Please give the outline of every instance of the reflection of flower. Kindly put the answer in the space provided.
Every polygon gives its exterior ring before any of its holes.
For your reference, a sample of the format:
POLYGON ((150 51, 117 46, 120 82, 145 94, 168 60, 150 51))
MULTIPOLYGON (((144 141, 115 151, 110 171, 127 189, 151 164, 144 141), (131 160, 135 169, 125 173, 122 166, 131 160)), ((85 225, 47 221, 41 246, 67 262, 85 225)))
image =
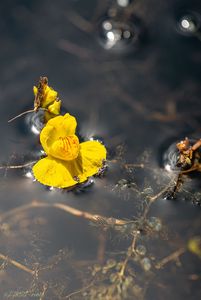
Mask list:
MULTIPOLYGON (((48 86, 48 84, 43 82, 42 87, 42 93, 40 101, 41 101, 40 106, 42 108, 47 108, 49 113, 54 114, 52 115, 57 115, 60 113, 61 101, 62 100, 58 100, 58 94, 55 90, 48 86)), ((35 86, 34 85, 33 89, 34 94, 36 97, 39 92, 39 89, 35 86)))
POLYGON ((106 158, 106 149, 99 141, 88 141, 80 143, 78 138, 75 134, 77 123, 74 117, 67 113, 63 116, 58 116, 49 120, 45 127, 41 130, 40 139, 41 143, 47 155, 47 157, 40 160, 33 166, 33 172, 36 179, 40 182, 45 185, 61 188, 65 188, 86 181, 88 177, 97 174, 102 167, 103 163, 106 158))

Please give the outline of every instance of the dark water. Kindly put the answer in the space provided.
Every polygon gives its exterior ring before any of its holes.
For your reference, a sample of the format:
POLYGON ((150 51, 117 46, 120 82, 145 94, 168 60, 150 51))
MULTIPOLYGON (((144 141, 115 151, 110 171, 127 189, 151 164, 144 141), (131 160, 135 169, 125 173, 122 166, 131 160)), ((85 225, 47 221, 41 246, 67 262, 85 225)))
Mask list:
POLYGON ((141 220, 150 196, 155 195, 167 186, 174 175, 164 170, 162 162, 163 153, 173 143, 186 137, 198 139, 201 133, 200 89, 201 67, 201 43, 198 26, 201 19, 201 7, 198 1, 132 1, 127 8, 120 8, 116 1, 16 1, 1 1, 1 46, 0 50, 1 76, 0 86, 1 107, 0 130, 1 138, 0 157, 1 165, 16 165, 34 160, 41 148, 37 136, 33 135, 25 125, 25 117, 9 124, 7 120, 33 105, 32 86, 37 83, 39 76, 48 76, 50 84, 58 91, 66 110, 77 117, 79 128, 79 134, 85 138, 97 136, 102 138, 108 150, 108 159, 118 162, 108 162, 108 170, 103 178, 96 178, 94 184, 86 189, 69 192, 50 191, 26 176, 28 169, 16 170, 2 169, 0 181, 1 196, 0 209, 1 228, 0 245, 0 299, 181 299, 199 299, 201 294, 200 283, 201 265, 200 257, 187 249, 188 242, 196 237, 200 238, 200 221, 201 183, 199 174, 187 177, 175 201, 167 201, 161 194, 151 206, 142 225, 137 224, 138 233, 134 252, 130 257, 129 250, 136 227, 122 226, 109 228, 103 221, 92 225, 87 218, 74 216, 52 205, 60 203, 91 213, 123 220, 141 220), (196 32, 183 30, 179 24, 184 16, 190 16, 197 28, 196 32), (176 259, 171 259, 158 270, 157 265, 162 259, 176 252, 180 253, 176 259), (113 278, 119 274, 125 261, 125 268, 121 283, 113 278), (43 203, 43 207, 33 207, 32 202, 43 203), (127 170, 124 164, 137 164, 127 170), (107 29, 112 25, 114 30, 108 35, 107 29), (108 268, 108 258, 116 261, 109 262, 114 267, 108 268), (99 265, 96 275, 94 268, 99 265), (119 38, 119 27, 122 34, 119 38))

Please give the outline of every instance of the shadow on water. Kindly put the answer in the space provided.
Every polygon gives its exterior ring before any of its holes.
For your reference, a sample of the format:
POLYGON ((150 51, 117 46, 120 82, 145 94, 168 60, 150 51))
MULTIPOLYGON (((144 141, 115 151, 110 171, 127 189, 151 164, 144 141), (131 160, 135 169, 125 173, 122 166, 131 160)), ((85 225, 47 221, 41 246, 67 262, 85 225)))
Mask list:
POLYGON ((164 194, 174 186, 177 174, 163 169, 162 157, 172 142, 184 139, 186 135, 192 139, 200 139, 200 98, 201 54, 200 22, 201 8, 196 1, 169 1, 165 3, 157 0, 145 1, 90 1, 62 1, 58 2, 40 1, 15 1, 1 2, 1 110, 0 127, 1 139, 0 159, 5 168, 1 169, 0 187, 1 191, 0 214, 0 299, 38 299, 42 300, 71 299, 198 299, 201 292, 200 284, 201 256, 200 215, 201 193, 200 175, 195 173, 185 177, 175 200, 164 200, 164 194), (84 139, 98 137, 103 140, 108 151, 108 168, 103 176, 93 178, 93 185, 78 187, 72 191, 63 191, 47 188, 34 181, 29 168, 8 169, 12 165, 21 165, 37 160, 41 154, 40 138, 28 129, 24 118, 8 124, 9 119, 23 111, 25 107, 31 110, 33 103, 32 87, 41 75, 48 76, 50 84, 57 90, 65 108, 78 119, 80 137, 84 139))

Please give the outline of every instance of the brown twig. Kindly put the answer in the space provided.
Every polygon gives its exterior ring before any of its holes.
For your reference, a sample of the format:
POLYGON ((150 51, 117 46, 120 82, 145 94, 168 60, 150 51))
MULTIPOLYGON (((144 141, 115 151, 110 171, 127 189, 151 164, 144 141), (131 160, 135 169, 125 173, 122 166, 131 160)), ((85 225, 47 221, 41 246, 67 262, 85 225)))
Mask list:
POLYGON ((94 278, 93 281, 87 286, 85 286, 79 290, 73 292, 69 294, 65 297, 62 299, 69 299, 73 296, 77 294, 81 293, 90 288, 94 283, 94 278))
POLYGON ((98 245, 97 256, 97 261, 100 263, 98 264, 102 264, 104 261, 106 246, 106 233, 105 231, 101 231, 99 236, 98 243, 99 241, 98 245))
POLYGON ((145 219, 149 211, 150 207, 152 204, 153 203, 161 196, 166 192, 167 192, 172 185, 174 180, 175 179, 171 180, 169 184, 166 186, 159 192, 156 195, 152 196, 151 196, 148 198, 149 202, 147 204, 142 216, 142 219, 145 219))
POLYGON ((19 269, 20 269, 32 275, 36 274, 35 273, 35 271, 30 269, 22 264, 18 262, 17 261, 12 259, 7 256, 4 255, 0 253, 0 259, 1 259, 13 265, 19 269))
POLYGON ((149 199, 150 203, 153 203, 154 202, 167 191, 172 184, 174 180, 171 180, 169 184, 163 188, 160 192, 155 195, 150 197, 149 199))
POLYGON ((46 292, 48 288, 48 286, 46 282, 43 286, 43 289, 41 295, 40 294, 40 299, 38 300, 43 300, 46 292))
POLYGON ((160 269, 165 265, 170 262, 174 260, 177 260, 179 256, 180 256, 186 252, 186 248, 185 247, 181 247, 181 248, 177 250, 171 254, 164 258, 159 262, 158 262, 155 266, 156 269, 160 269))
POLYGON ((120 219, 107 217, 100 215, 96 214, 92 214, 86 211, 82 211, 68 205, 61 203, 49 203, 38 201, 34 201, 29 204, 26 204, 18 207, 1 215, 0 216, 0 221, 4 220, 4 219, 9 217, 18 212, 20 212, 33 208, 38 208, 45 207, 52 208, 56 208, 66 212, 77 217, 80 217, 89 220, 93 222, 98 222, 99 220, 103 220, 109 225, 123 225, 131 222, 132 221, 127 221, 120 219))
POLYGON ((70 22, 76 27, 82 31, 89 33, 91 33, 94 29, 92 23, 91 23, 84 18, 79 14, 72 10, 68 11, 65 15, 70 22))
POLYGON ((124 166, 126 169, 131 168, 143 168, 141 169, 145 168, 145 165, 143 163, 139 164, 135 164, 129 163, 128 164, 124 164, 124 166))
POLYGON ((126 267, 132 255, 135 251, 135 247, 137 239, 139 232, 137 231, 135 232, 134 233, 133 239, 132 241, 131 248, 132 252, 131 250, 128 255, 126 257, 121 268, 119 273, 120 277, 123 277, 125 273, 126 267))
POLYGON ((92 55, 91 51, 85 48, 81 47, 78 45, 69 41, 69 40, 60 39, 58 43, 58 48, 59 48, 75 56, 80 58, 81 59, 89 59, 93 56, 92 55))

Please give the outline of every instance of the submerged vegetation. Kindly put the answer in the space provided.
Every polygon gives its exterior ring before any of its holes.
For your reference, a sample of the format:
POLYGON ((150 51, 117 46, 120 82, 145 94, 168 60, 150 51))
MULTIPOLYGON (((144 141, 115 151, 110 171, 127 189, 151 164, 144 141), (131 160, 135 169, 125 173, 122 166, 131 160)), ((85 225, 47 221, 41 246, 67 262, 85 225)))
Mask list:
MULTIPOLYGON (((92 140, 80 143, 78 137, 75 133, 77 123, 75 118, 68 113, 64 115, 60 115, 61 100, 58 99, 57 92, 50 88, 46 77, 40 77, 38 87, 34 87, 34 108, 30 113, 36 113, 40 109, 44 110, 43 127, 40 133, 40 141, 44 150, 42 159, 26 164, 2 167, 8 169, 33 167, 33 173, 36 179, 43 184, 52 187, 61 188, 55 192, 60 193, 69 187, 73 187, 72 191, 76 193, 81 187, 80 183, 86 182, 88 178, 95 175, 99 177, 104 175, 105 168, 108 164, 108 175, 112 169, 118 170, 115 181, 111 183, 105 174, 104 185, 101 189, 112 197, 121 205, 130 207, 130 213, 129 218, 110 216, 100 213, 93 213, 56 200, 58 194, 54 194, 55 200, 51 202, 35 200, 0 215, 0 227, 3 236, 8 239, 14 237, 15 243, 18 238, 15 234, 14 229, 19 220, 16 216, 23 217, 27 214, 25 225, 21 228, 27 240, 33 225, 38 232, 41 227, 48 227, 48 221, 42 216, 37 222, 32 224, 31 211, 36 210, 57 210, 75 216, 80 228, 85 220, 92 234, 96 237, 94 246, 97 250, 97 255, 90 255, 88 260, 78 260, 71 249, 63 248, 44 262, 27 260, 21 262, 6 253, 0 253, 2 278, 7 281, 7 269, 14 267, 30 278, 26 289, 19 287, 11 291, 4 291, 4 299, 37 299, 42 300, 49 299, 85 299, 94 300, 149 299, 153 289, 157 288, 158 292, 154 295, 154 299, 160 299, 160 290, 168 295, 173 292, 174 286, 169 286, 161 275, 166 268, 173 268, 174 277, 179 268, 186 268, 185 254, 194 255, 200 264, 201 252, 201 237, 189 235, 187 240, 183 241, 174 234, 160 215, 152 214, 152 208, 157 202, 163 201, 170 191, 176 192, 175 186, 181 173, 176 172, 168 173, 164 169, 156 170, 151 166, 149 154, 144 152, 137 162, 127 162, 124 157, 125 146, 120 145, 113 149, 113 154, 109 153, 106 162, 106 147, 98 140, 92 140), (141 175, 142 183, 137 182, 135 175, 138 171, 141 175), (156 185, 150 184, 150 178, 154 178, 156 185)), ((182 190, 193 203, 200 204, 201 199, 200 194, 189 190, 182 190)), ((200 162, 198 147, 190 157, 191 168, 200 162)), ((199 281, 200 273, 192 273, 187 267, 186 274, 190 281, 199 281)), ((186 154, 187 149, 182 148, 181 155, 186 154)), ((31 244, 34 248, 35 238, 31 244)), ((186 172, 181 171, 184 176, 186 172)), ((22 248, 24 242, 22 237, 22 248)), ((40 251, 37 245, 36 250, 40 251)))

